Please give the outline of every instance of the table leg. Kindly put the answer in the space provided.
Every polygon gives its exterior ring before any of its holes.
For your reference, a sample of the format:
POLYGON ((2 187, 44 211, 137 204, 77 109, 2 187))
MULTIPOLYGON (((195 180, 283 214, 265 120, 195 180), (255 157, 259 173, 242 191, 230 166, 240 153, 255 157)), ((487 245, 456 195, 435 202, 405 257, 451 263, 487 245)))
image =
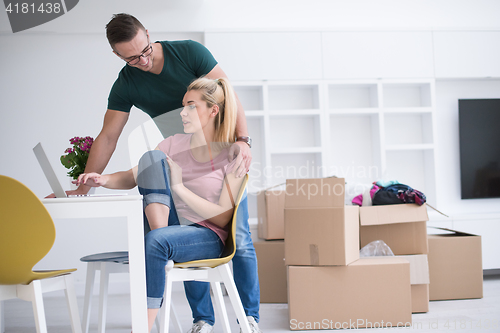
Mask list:
POLYGON ((128 234, 129 258, 130 282, 131 308, 132 329, 134 333, 146 333, 148 328, 147 315, 146 286, 145 264, 144 241, 143 218, 143 212, 142 201, 138 201, 130 205, 127 218, 128 234))

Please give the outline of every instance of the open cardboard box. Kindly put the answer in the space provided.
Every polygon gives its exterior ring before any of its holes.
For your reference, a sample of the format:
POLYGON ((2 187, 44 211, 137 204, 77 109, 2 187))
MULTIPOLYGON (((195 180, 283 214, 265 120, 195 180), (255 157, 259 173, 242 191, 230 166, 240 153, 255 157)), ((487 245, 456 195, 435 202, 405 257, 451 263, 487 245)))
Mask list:
POLYGON ((346 265, 358 259, 359 259, 359 208, 356 206, 344 206, 346 207, 324 208, 285 208, 285 261, 286 265, 346 265))
POLYGON ((329 177, 331 178, 303 179, 291 179, 287 180, 286 186, 279 185, 260 191, 257 195, 258 233, 258 237, 262 239, 271 240, 284 239, 284 221, 285 193, 288 193, 289 207, 339 207, 344 205, 345 180, 342 178, 329 177))
POLYGON ((376 256, 376 258, 391 258, 395 257, 407 260, 410 264, 410 281, 411 285, 412 307, 412 313, 421 313, 429 311, 429 272, 428 255, 399 255, 397 256, 376 256))
POLYGON ((359 206, 344 206, 345 188, 345 180, 341 178, 322 178, 318 179, 288 179, 285 197, 285 259, 286 265, 347 265, 359 258, 359 206))
POLYGON ((429 250, 428 258, 429 264, 430 285, 429 286, 430 300, 449 300, 458 299, 483 298, 483 280, 482 259, 481 236, 466 233, 444 228, 429 228, 428 232, 435 234, 428 234, 429 250))
POLYGON ((385 205, 360 207, 360 244, 362 248, 369 243, 376 240, 383 240, 391 249, 395 255, 428 254, 428 248, 426 222, 428 219, 426 205, 419 206, 415 204, 395 204, 393 205, 385 205))
POLYGON ((346 266, 288 266, 288 291, 290 330, 357 328, 381 328, 411 325, 412 318, 410 286, 410 265, 406 259, 394 257, 387 258, 367 257, 358 260, 346 266))

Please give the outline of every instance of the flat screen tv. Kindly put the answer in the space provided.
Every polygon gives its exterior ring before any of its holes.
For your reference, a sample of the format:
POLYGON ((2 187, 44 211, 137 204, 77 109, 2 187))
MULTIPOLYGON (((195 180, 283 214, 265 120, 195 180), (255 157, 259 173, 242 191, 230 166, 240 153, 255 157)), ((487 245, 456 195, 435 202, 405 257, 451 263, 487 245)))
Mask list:
POLYGON ((500 198, 500 99, 459 99, 459 132, 461 183, 461 199, 467 199, 492 198, 500 198))

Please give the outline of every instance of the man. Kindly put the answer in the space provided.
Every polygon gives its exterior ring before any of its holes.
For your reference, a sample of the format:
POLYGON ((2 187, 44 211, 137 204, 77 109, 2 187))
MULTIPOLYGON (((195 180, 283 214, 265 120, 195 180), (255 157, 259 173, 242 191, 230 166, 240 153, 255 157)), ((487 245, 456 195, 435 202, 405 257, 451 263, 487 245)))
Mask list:
MULTIPOLYGON (((127 63, 121 71, 111 90, 108 100, 108 109, 105 115, 102 129, 92 146, 85 173, 94 172, 102 173, 115 149, 119 137, 128 119, 131 107, 135 106, 148 114, 154 119, 168 112, 182 107, 182 99, 190 82, 203 75, 209 78, 216 79, 226 76, 209 51, 199 43, 192 41, 157 42, 151 44, 148 32, 136 18, 127 14, 116 14, 106 27, 107 38, 115 54, 127 63)), ((234 278, 252 331, 258 332, 260 293, 258 280, 256 255, 250 236, 248 222, 248 205, 246 197, 239 206, 237 222, 237 250, 233 260, 234 278)), ((185 287, 186 294, 192 310, 194 319, 190 333, 209 333, 213 331, 214 313, 209 293, 209 284, 200 282, 186 282, 185 287)), ((239 178, 248 172, 251 161, 251 141, 248 135, 245 114, 242 106, 238 99, 238 110, 236 130, 238 141, 231 147, 228 160, 236 159, 236 174, 239 178)), ((86 185, 82 185, 71 194, 87 193, 89 189, 86 185)))

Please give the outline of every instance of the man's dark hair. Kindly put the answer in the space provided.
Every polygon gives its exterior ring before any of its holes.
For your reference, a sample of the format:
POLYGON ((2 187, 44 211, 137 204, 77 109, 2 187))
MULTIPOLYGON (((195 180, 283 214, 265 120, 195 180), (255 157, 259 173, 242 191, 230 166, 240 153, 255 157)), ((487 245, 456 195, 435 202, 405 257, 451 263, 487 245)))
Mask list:
POLYGON ((111 20, 106 26, 106 34, 108 41, 113 49, 115 44, 125 42, 129 42, 136 36, 139 29, 143 30, 145 32, 146 30, 142 24, 133 16, 125 13, 121 13, 119 14, 115 14, 111 20))

